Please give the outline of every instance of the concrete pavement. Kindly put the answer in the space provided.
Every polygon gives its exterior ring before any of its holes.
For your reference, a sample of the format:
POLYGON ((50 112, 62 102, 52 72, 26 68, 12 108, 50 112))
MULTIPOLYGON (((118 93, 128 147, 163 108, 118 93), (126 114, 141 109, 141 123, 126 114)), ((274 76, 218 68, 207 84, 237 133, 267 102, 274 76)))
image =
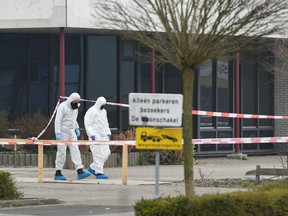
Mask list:
MULTIPOLYGON (((24 193, 25 198, 40 200, 60 201, 68 206, 78 205, 99 206, 126 206, 130 210, 122 215, 134 215, 131 210, 136 202, 142 199, 155 199, 155 166, 134 166, 128 168, 128 176, 127 185, 122 185, 122 167, 105 168, 105 173, 111 177, 105 180, 98 180, 92 175, 86 179, 80 180, 76 180, 76 171, 72 170, 64 170, 63 174, 67 176, 68 180, 64 182, 57 182, 53 180, 54 174, 54 169, 44 169, 44 183, 38 183, 38 171, 37 167, 25 168, 12 168, 2 167, 0 170, 10 172, 15 179, 16 184, 20 191, 24 193)), ((257 165, 267 168, 282 168, 287 165, 287 158, 274 155, 272 156, 249 156, 247 160, 227 159, 226 157, 218 158, 204 158, 198 159, 199 163, 194 166, 194 171, 195 179, 221 179, 230 178, 255 179, 255 176, 246 176, 245 173, 251 170, 255 170, 257 165)), ((160 196, 165 197, 170 196, 185 195, 183 165, 178 165, 172 166, 160 165, 160 196)), ((246 189, 231 188, 195 187, 196 194, 200 195, 206 193, 218 193, 229 192, 237 190, 244 190, 246 189)), ((271 176, 261 176, 261 178, 271 178, 271 176)), ((4 213, 0 209, 0 215, 4 213)), ((104 215, 109 215, 109 212, 104 215)))

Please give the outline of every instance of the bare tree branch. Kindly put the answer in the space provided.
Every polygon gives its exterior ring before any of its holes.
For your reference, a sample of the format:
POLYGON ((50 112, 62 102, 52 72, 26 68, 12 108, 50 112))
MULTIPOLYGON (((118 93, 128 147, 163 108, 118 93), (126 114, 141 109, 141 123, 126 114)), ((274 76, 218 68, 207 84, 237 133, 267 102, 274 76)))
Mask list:
POLYGON ((288 50, 287 39, 285 38, 281 39, 279 39, 270 47, 270 51, 271 51, 275 59, 275 63, 273 62, 267 62, 263 63, 266 68, 272 73, 274 73, 281 77, 288 77, 288 50))

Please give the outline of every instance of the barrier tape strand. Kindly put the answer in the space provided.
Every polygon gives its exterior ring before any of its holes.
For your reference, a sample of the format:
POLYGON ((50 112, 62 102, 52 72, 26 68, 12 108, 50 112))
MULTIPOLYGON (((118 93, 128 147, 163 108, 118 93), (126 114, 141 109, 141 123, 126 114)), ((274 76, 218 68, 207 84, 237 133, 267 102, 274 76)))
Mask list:
MULTIPOLYGON (((0 139, 0 144, 5 145, 18 145, 16 144, 23 145, 68 145, 72 144, 81 145, 91 145, 89 144, 98 145, 114 145, 118 146, 127 145, 135 146, 137 141, 133 140, 129 140, 107 141, 87 141, 83 140, 79 141, 51 140, 38 140, 32 141, 34 140, 16 139, 0 139)), ((257 143, 288 143, 288 137, 254 137, 250 138, 222 138, 200 139, 192 139, 192 143, 195 144, 234 144, 257 143)))
POLYGON ((59 99, 56 105, 52 115, 45 128, 40 132, 36 138, 34 137, 32 137, 32 140, 35 140, 33 141, 37 140, 42 136, 49 126, 52 120, 53 119, 56 112, 60 103, 60 99, 59 99))

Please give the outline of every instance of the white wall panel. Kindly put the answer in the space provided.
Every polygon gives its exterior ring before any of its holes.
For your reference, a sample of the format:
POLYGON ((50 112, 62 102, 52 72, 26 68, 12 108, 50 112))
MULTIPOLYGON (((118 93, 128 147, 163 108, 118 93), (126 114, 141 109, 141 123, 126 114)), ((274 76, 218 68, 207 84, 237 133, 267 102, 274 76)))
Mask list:
POLYGON ((93 14, 95 14, 95 10, 97 10, 97 8, 95 8, 95 0, 71 0, 67 1, 67 27, 88 28, 92 28, 96 29, 101 27, 98 21, 93 14))
POLYGON ((66 0, 0 0, 0 29, 23 28, 62 27, 66 26, 66 0))

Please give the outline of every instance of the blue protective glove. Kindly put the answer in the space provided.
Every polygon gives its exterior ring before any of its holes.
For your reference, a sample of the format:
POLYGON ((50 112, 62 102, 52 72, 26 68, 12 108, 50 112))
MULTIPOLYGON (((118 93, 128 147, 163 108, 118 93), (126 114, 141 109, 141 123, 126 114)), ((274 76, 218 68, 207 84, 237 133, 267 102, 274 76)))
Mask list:
POLYGON ((81 134, 79 129, 76 129, 75 132, 77 137, 81 136, 79 135, 81 134))
POLYGON ((61 135, 58 133, 55 134, 56 140, 61 140, 61 135))
POLYGON ((94 135, 90 137, 91 139, 95 141, 96 139, 95 135, 94 135))
POLYGON ((111 136, 109 133, 107 136, 109 141, 111 136))

